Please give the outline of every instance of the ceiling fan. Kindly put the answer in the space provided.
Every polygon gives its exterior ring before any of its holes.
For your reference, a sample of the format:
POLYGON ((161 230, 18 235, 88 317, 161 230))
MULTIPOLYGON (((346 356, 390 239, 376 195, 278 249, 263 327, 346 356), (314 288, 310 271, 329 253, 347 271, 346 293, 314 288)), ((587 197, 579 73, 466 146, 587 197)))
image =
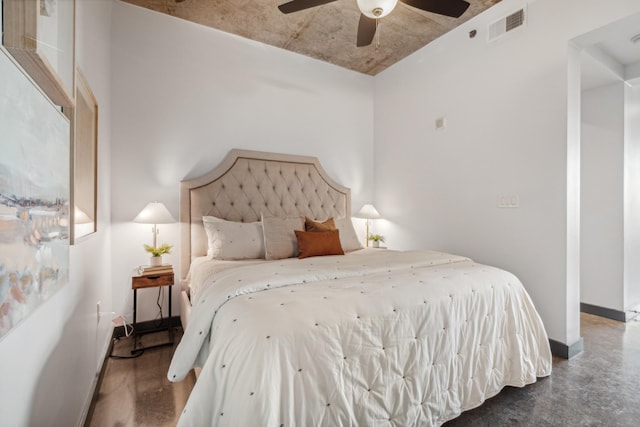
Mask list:
MULTIPOLYGON (((376 33, 378 19, 388 15, 394 8, 399 1, 415 8, 434 13, 457 18, 461 16, 467 9, 470 5, 467 1, 461 0, 356 0, 361 13, 358 27, 357 40, 357 46, 360 47, 370 45, 376 33)), ((282 13, 287 14, 327 4, 337 0, 292 0, 277 7, 282 13)))

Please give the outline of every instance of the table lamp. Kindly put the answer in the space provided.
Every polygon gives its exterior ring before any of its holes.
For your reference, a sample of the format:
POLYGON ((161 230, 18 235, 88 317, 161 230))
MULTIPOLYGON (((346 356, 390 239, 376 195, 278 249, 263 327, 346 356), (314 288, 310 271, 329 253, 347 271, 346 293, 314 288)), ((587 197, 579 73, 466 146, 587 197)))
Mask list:
POLYGON ((176 222, 174 218, 163 203, 155 201, 147 204, 143 210, 134 218, 134 222, 146 224, 153 224, 152 232, 153 234, 153 248, 157 247, 157 236, 159 232, 157 225, 160 224, 167 224, 176 222))
POLYGON ((369 221, 375 219, 382 218, 378 212, 375 207, 371 204, 365 204, 356 215, 357 219, 358 218, 366 219, 366 246, 369 247, 369 221))

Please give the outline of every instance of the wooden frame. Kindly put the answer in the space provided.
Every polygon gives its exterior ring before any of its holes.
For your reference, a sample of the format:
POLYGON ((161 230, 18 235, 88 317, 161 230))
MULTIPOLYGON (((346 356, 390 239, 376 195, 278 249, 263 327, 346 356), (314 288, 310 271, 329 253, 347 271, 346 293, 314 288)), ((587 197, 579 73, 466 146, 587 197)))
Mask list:
POLYGON ((76 89, 75 93, 76 105, 72 112, 71 151, 71 176, 70 229, 71 244, 79 243, 80 239, 97 231, 97 175, 98 153, 98 105, 95 97, 88 83, 81 72, 77 69, 76 76, 76 89))
POLYGON ((69 108, 74 106, 73 96, 75 60, 75 0, 2 0, 3 12, 3 45, 36 83, 56 105, 69 108))

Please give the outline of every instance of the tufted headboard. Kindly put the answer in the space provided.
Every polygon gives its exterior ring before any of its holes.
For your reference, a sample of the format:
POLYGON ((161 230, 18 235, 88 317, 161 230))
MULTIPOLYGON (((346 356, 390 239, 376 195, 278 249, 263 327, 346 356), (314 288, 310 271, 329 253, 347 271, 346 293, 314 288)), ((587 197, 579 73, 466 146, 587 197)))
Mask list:
POLYGON ((307 216, 317 219, 351 217, 351 198, 349 189, 337 183, 329 177, 315 157, 271 153, 232 149, 219 165, 209 172, 197 178, 182 181, 180 186, 181 268, 183 278, 187 275, 191 261, 196 257, 207 255, 207 240, 202 220, 202 216, 209 215, 232 221, 249 222, 260 221, 261 215, 285 217, 289 216, 307 216))

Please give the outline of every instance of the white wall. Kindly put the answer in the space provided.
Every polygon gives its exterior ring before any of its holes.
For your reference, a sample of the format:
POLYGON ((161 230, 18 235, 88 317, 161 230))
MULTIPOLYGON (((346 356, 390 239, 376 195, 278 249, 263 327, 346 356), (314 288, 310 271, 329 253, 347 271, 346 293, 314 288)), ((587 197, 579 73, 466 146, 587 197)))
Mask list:
MULTIPOLYGON (((576 36, 640 10, 640 3, 633 0, 619 0, 607 2, 570 0, 563 1, 537 0, 528 4, 528 25, 491 44, 486 43, 486 25, 513 11, 525 2, 517 0, 505 0, 377 76, 375 91, 375 202, 385 217, 389 246, 402 248, 431 247, 471 256, 478 261, 503 267, 518 275, 531 295, 552 339, 570 345, 579 341, 579 282, 571 277, 576 267, 567 265, 568 246, 579 242, 574 238, 568 243, 567 234, 575 229, 575 224, 566 221, 568 205, 567 186, 569 160, 575 164, 580 151, 573 148, 569 159, 567 142, 568 42, 576 36), (519 209, 497 209, 496 200, 501 194, 518 194, 520 203, 519 209), (435 131, 435 118, 447 116, 448 125, 445 130, 435 131), (478 29, 478 36, 471 40, 467 34, 472 29, 478 29)), ((571 184, 579 169, 571 169, 571 184)), ((570 263, 578 262, 573 254, 570 263)))
POLYGON ((624 261, 625 265, 624 278, 624 311, 640 309, 640 265, 638 261, 640 257, 640 84, 625 86, 625 183, 624 187, 625 199, 625 212, 624 233, 625 237, 624 250, 624 261))
POLYGON ((95 381, 111 335, 110 314, 104 315, 98 325, 96 311, 96 302, 100 300, 104 311, 111 311, 110 236, 109 157, 110 135, 110 79, 109 66, 110 0, 78 2, 78 44, 77 60, 92 87, 100 106, 99 141, 99 232, 84 242, 70 249, 70 283, 44 304, 0 342, 0 425, 12 426, 41 425, 73 426, 81 424, 90 400, 95 381))
MULTIPOLYGON (((486 16, 474 20, 373 79, 320 62, 121 3, 99 0, 78 2, 77 63, 91 85, 100 105, 99 138, 99 232, 71 249, 70 283, 0 342, 0 410, 3 425, 77 425, 82 421, 111 331, 110 311, 131 312, 130 270, 147 259, 139 246, 150 239, 148 228, 129 223, 148 200, 164 200, 177 218, 178 180, 199 175, 221 159, 233 147, 317 155, 333 178, 352 188, 354 210, 372 199, 375 164, 376 204, 387 220, 380 223, 392 247, 438 247, 508 268, 520 276, 531 293, 553 339, 569 343, 564 284, 566 147, 566 45, 569 38, 639 9, 636 1, 590 2, 539 0, 531 5, 528 29, 488 47, 483 41, 484 27, 479 25, 480 36, 471 41, 465 34, 476 23, 506 11, 517 2, 505 0, 486 16), (497 210, 495 204, 497 194, 518 193, 521 209, 497 210), (450 126, 440 133, 433 130, 434 119, 446 114, 450 126), (97 324, 95 310, 98 299, 105 313, 97 324), (373 151, 375 117, 375 162, 373 151)), ((626 110, 633 123, 625 132, 638 136, 639 89, 627 94, 635 108, 626 110)), ((160 241, 178 242, 177 225, 163 227, 160 241)), ((638 285, 626 289, 628 300, 640 300, 638 285)), ((147 306, 147 318, 156 313, 147 306)), ((177 263, 177 250, 170 260, 177 263)))
MULTIPOLYGON (((178 181, 200 175, 218 163, 232 147, 317 156, 329 174, 340 183, 351 188, 354 211, 373 197, 373 78, 329 64, 124 3, 115 3, 113 20, 113 113, 112 192, 114 301, 116 307, 131 320, 132 293, 129 280, 132 269, 149 261, 141 246, 151 240, 150 227, 130 222, 148 201, 159 200, 165 203, 174 216, 178 218, 178 181)), ((139 292, 139 320, 153 319, 156 315, 155 298, 157 291, 139 292)), ((178 225, 161 226, 160 242, 178 245, 178 225)), ((178 249, 167 260, 178 267, 178 249)), ((174 285, 173 295, 177 297, 178 287, 174 285)))
POLYGON ((640 14, 633 14, 622 19, 585 33, 572 41, 582 52, 580 65, 583 81, 582 123, 583 171, 582 279, 582 301, 620 311, 626 311, 630 315, 638 308, 640 301, 640 270, 637 260, 640 255, 640 187, 640 148, 638 110, 640 101, 635 93, 640 71, 640 62, 632 63, 628 58, 623 66, 612 54, 611 42, 620 45, 629 42, 626 34, 640 25, 640 14), (600 89, 587 90, 596 87, 600 89))
POLYGON ((620 311, 624 311, 623 297, 624 289, 623 273, 624 225, 624 83, 620 82, 582 92, 581 115, 582 128, 581 133, 581 286, 580 302, 620 311))

